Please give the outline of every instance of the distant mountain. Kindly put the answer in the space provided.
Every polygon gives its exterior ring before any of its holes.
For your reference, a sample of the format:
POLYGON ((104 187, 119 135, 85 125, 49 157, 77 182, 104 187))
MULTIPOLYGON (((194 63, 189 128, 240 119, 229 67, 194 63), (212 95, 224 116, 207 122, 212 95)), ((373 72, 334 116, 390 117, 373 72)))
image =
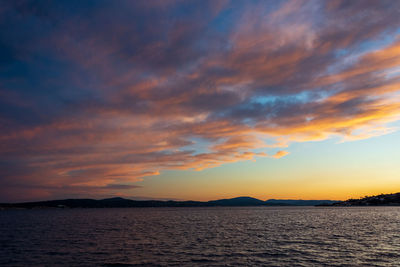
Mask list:
POLYGON ((197 201, 175 201, 171 200, 167 201, 159 200, 131 200, 118 197, 99 200, 89 199, 73 199, 55 200, 34 202, 16 203, 6 203, 0 204, 0 208, 4 209, 7 208, 106 208, 139 207, 202 207, 225 206, 299 206, 316 205, 324 203, 329 205, 336 202, 335 201, 325 200, 278 200, 272 199, 265 201, 250 197, 239 197, 228 199, 213 200, 205 202, 197 201))
POLYGON ((276 205, 286 205, 305 206, 309 206, 322 205, 324 204, 329 205, 337 202, 338 201, 328 200, 288 200, 274 199, 270 199, 264 202, 267 204, 276 205))
POLYGON ((209 201, 207 203, 213 206, 254 206, 265 205, 265 202, 261 200, 255 198, 249 197, 235 197, 237 198, 227 199, 223 199, 219 200, 209 201))
POLYGON ((351 199, 344 201, 337 202, 332 204, 331 206, 400 206, 400 191, 399 193, 387 194, 382 194, 374 196, 368 196, 358 199, 351 199))

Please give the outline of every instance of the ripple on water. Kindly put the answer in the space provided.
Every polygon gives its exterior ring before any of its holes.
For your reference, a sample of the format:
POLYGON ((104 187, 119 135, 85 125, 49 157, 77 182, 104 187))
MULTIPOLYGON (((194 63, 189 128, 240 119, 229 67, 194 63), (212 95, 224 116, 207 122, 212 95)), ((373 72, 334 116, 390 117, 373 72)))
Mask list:
POLYGON ((325 208, 305 207, 260 207, 226 208, 213 208, 84 209, 0 211, 0 266, 48 265, 69 266, 248 266, 254 265, 271 266, 400 266, 400 207, 325 208))

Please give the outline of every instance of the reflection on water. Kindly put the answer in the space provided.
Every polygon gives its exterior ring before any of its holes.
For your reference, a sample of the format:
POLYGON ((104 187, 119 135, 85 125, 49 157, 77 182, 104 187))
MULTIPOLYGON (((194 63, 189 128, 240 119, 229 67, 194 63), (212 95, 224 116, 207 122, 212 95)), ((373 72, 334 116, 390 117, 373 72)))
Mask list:
POLYGON ((150 208, 102 209, 30 210, 14 210, 0 211, 0 266, 15 266, 28 265, 89 266, 160 265, 191 266, 195 265, 212 266, 264 265, 269 266, 316 266, 323 265, 340 266, 344 265, 353 266, 367 265, 372 266, 400 266, 400 207, 353 207, 345 208, 287 207, 241 207, 233 208, 221 207, 219 208, 150 208))

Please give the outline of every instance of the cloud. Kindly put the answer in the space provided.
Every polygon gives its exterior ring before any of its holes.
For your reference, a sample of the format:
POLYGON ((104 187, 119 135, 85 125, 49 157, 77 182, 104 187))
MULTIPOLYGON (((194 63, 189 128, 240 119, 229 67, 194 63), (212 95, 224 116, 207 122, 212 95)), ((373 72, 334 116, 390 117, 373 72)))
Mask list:
MULTIPOLYGON (((400 77, 396 69, 400 64, 398 33, 400 26, 398 16, 399 4, 392 1, 331 1, 327 2, 311 1, 256 2, 201 1, 197 2, 165 1, 150 3, 145 1, 91 2, 72 5, 68 2, 36 4, 26 0, 1 4, 1 22, 8 27, 0 35, 1 58, 0 91, 0 192, 14 190, 14 197, 31 192, 31 198, 56 196, 66 192, 70 195, 127 193, 135 191, 134 183, 165 170, 203 169, 268 155, 272 147, 288 147, 291 143, 325 139, 340 135, 344 141, 373 137, 395 131, 387 124, 400 118, 400 77)), ((271 156, 277 158, 287 155, 287 151, 281 150, 271 156)), ((11 193, 4 199, 12 199, 11 193)))
POLYGON ((279 151, 277 151, 273 156, 273 157, 278 159, 287 155, 288 153, 289 155, 289 152, 281 150, 279 151))

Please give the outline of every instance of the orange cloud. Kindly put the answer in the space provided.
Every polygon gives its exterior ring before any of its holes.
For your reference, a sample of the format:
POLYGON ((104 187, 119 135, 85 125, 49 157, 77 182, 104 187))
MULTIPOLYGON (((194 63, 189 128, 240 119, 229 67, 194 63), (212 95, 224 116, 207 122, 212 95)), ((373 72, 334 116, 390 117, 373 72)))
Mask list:
POLYGON ((289 152, 281 150, 279 151, 278 151, 272 156, 275 158, 280 158, 286 156, 288 153, 289 155, 289 152))

